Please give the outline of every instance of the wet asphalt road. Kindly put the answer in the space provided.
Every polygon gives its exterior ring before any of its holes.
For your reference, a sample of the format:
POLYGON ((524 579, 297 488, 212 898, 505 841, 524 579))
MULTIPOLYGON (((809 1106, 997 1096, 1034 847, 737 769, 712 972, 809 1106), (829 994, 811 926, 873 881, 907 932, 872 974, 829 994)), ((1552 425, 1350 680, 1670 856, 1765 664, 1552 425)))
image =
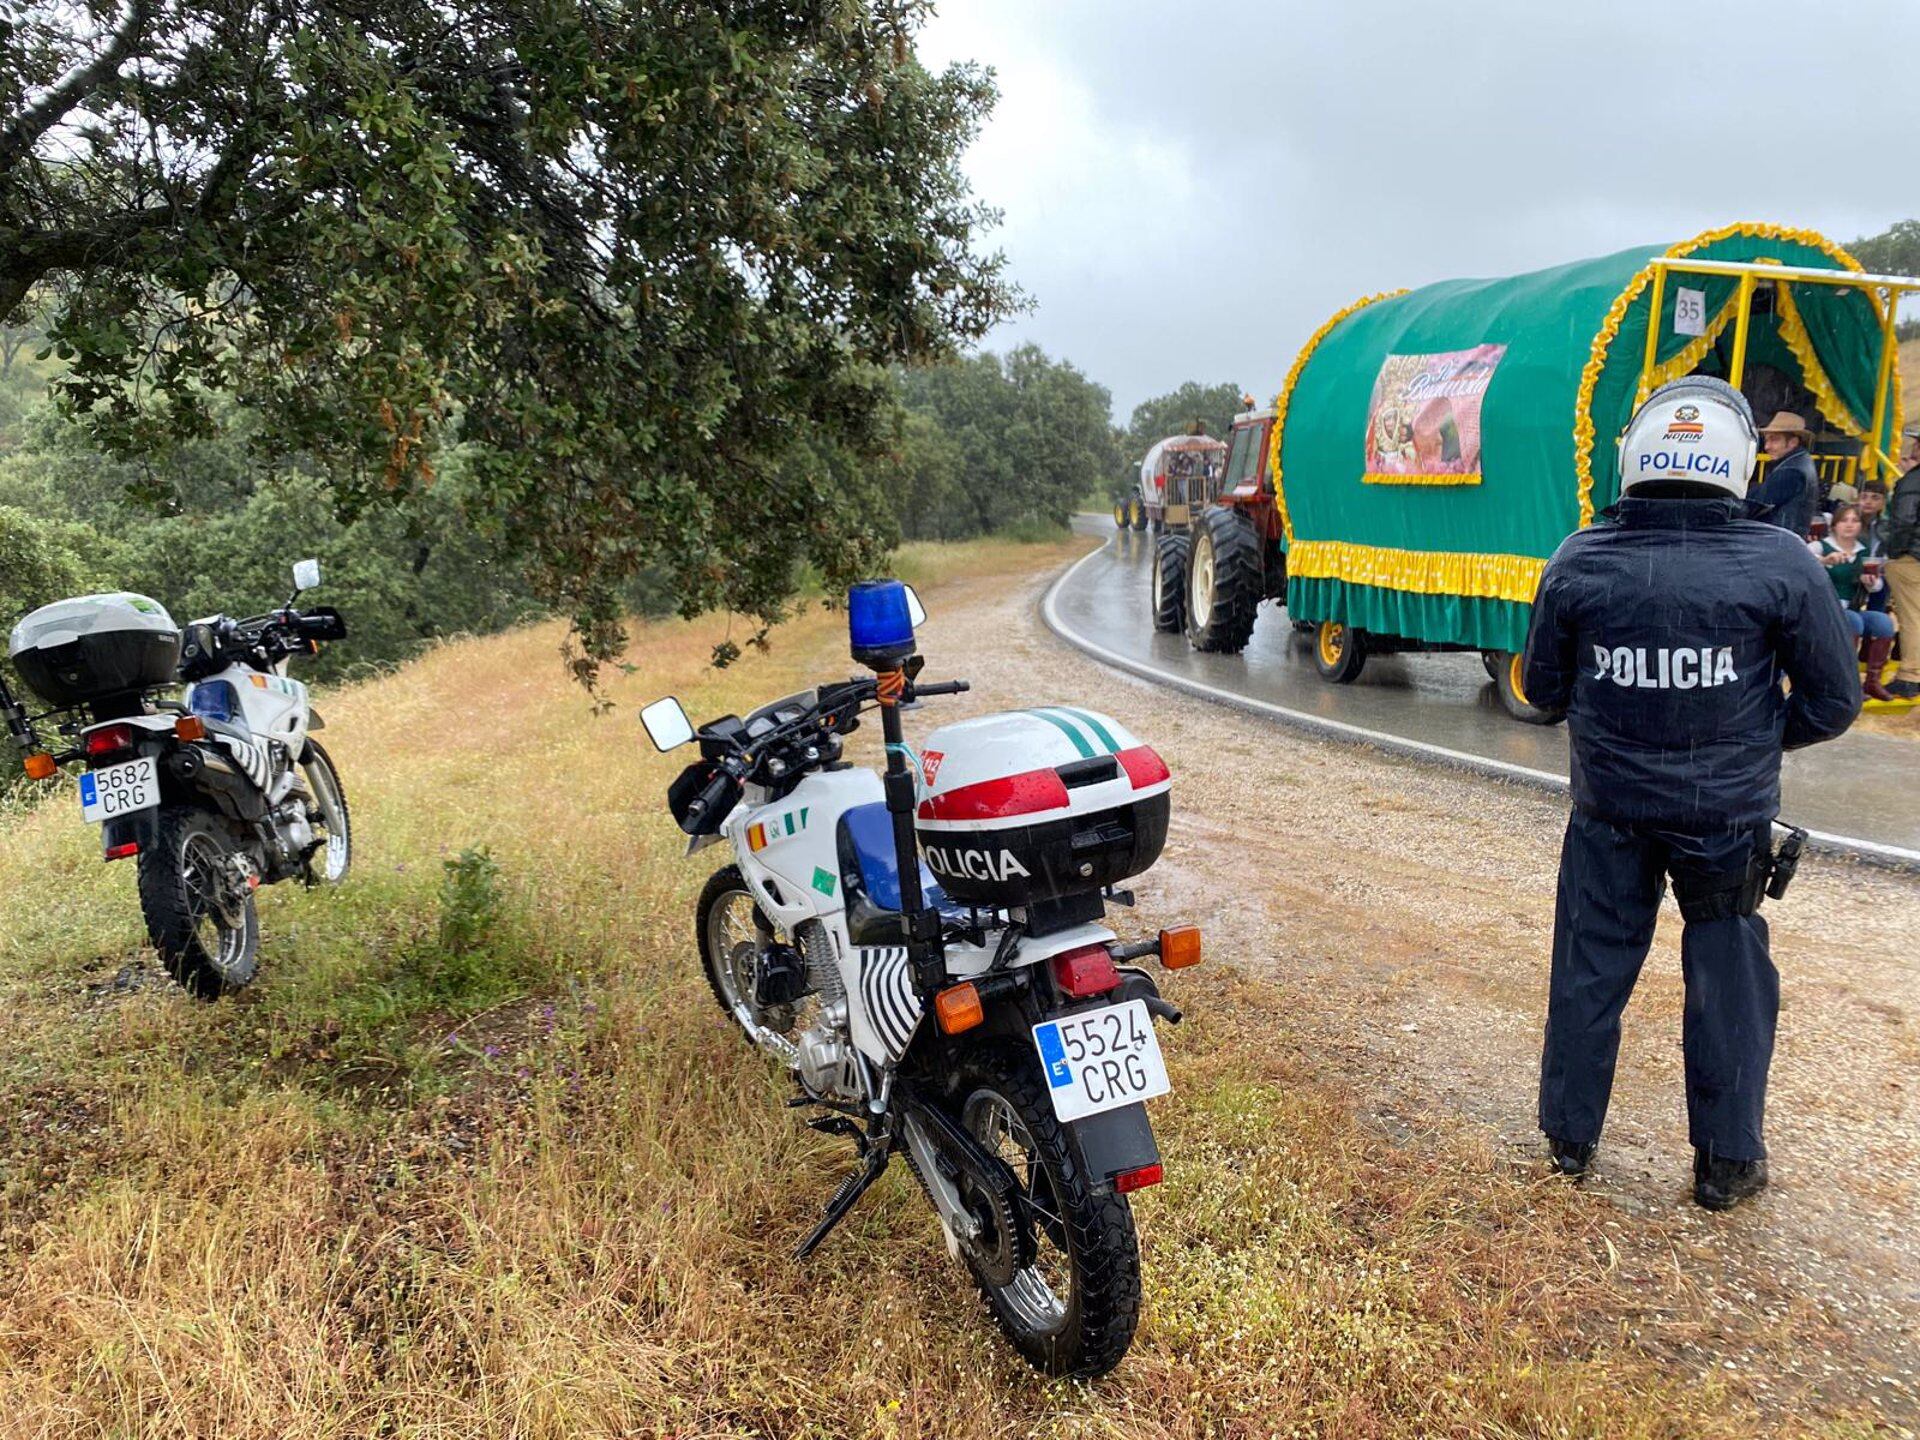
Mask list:
MULTIPOLYGON (((1331 729, 1337 736, 1429 753, 1429 758, 1502 773, 1537 784, 1564 783, 1568 768, 1566 729, 1517 723, 1504 713, 1477 654, 1371 656, 1357 682, 1337 687, 1318 678, 1307 637, 1295 634, 1281 609, 1263 605, 1249 648, 1239 657, 1195 652, 1180 635, 1155 635, 1147 610, 1151 535, 1115 532, 1109 517, 1082 515, 1075 519, 1075 530, 1107 539, 1106 546, 1076 566, 1049 595, 1047 621, 1068 640, 1147 677, 1289 713, 1275 718, 1331 729)), ((1901 738, 1857 732, 1784 758, 1782 818, 1877 858, 1920 864, 1920 746, 1901 738)))

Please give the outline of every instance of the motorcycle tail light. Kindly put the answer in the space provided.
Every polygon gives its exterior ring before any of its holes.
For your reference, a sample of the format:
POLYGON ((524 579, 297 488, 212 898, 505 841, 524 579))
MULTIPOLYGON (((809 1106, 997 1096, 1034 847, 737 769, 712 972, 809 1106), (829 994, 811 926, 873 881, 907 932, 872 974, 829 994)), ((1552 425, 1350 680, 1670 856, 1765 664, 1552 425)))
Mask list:
POLYGON ((136 856, 139 852, 140 846, 136 840, 106 847, 103 853, 103 859, 109 861, 136 856))
POLYGON ((941 1030, 949 1035, 962 1033, 981 1024, 984 1019, 983 1007, 977 987, 970 982, 964 982, 940 991, 935 998, 935 1011, 941 1030))
POLYGON ((1056 984, 1063 994, 1074 998, 1085 998, 1104 994, 1119 986, 1120 976, 1111 955, 1103 945, 1094 945, 1051 956, 1050 964, 1056 984))
POLYGON ((36 752, 27 756, 22 764, 25 772, 29 779, 40 780, 49 778, 55 774, 58 767, 51 754, 44 752, 36 752))
POLYGON ((204 720, 199 715, 185 715, 176 719, 174 730, 176 737, 182 741, 200 741, 206 738, 207 732, 204 720))
POLYGON ((1113 1182, 1117 1193, 1124 1195, 1163 1182, 1163 1166, 1159 1162, 1120 1173, 1115 1176, 1113 1182))
POLYGON ((1128 750, 1120 751, 1116 758, 1127 774, 1133 788, 1140 789, 1169 780, 1170 772, 1165 763, 1150 746, 1140 746, 1128 750))
POLYGON ((83 740, 84 753, 89 760, 94 760, 129 749, 133 742, 133 729, 129 724, 114 724, 88 731, 83 740))
POLYGON ((1161 930, 1159 939, 1161 964, 1167 968, 1184 968, 1199 963, 1202 957, 1201 934, 1199 926, 1183 925, 1161 930))

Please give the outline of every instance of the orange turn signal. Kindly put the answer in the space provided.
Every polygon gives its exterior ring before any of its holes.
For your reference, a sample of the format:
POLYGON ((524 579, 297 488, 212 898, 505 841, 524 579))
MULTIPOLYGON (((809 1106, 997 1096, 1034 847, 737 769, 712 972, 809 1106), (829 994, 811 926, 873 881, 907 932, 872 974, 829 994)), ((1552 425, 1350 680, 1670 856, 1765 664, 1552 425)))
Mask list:
POLYGON ((985 1018, 979 991, 971 982, 964 982, 939 992, 935 999, 935 1011, 941 1030, 948 1035, 958 1034, 980 1025, 985 1018))
POLYGON ((197 715, 184 715, 177 718, 174 727, 176 737, 182 741, 197 741, 205 739, 207 732, 203 719, 197 715))
POLYGON ((42 780, 52 777, 57 771, 58 767, 51 754, 44 752, 36 752, 25 757, 23 767, 26 775, 32 780, 42 780))
POLYGON ((1185 968, 1199 963, 1202 957, 1200 928, 1192 925, 1183 925, 1161 930, 1159 938, 1161 964, 1167 968, 1185 968))

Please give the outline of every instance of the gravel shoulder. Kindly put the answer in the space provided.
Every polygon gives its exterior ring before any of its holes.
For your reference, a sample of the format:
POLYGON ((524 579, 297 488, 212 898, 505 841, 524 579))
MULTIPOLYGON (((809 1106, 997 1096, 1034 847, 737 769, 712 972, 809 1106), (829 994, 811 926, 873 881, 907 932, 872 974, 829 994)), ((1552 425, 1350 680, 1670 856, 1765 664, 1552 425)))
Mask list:
MULTIPOLYGON (((1094 705, 1115 715, 1160 749, 1175 774, 1173 826, 1163 861, 1138 886, 1144 916, 1188 915, 1206 927, 1210 960, 1272 979, 1287 998, 1287 1033, 1310 1038, 1305 1062, 1348 1087, 1417 1168, 1423 1132, 1467 1132, 1518 1168, 1549 1182, 1533 1113, 1563 803, 1523 789, 1348 745, 1310 739, 1255 717, 1161 689, 1087 659, 1045 630, 1036 610, 1050 575, 1010 588, 1003 579, 949 591, 923 637, 939 672, 971 678, 980 710, 1050 698, 1094 705)), ((1784 901, 1767 904, 1784 999, 1769 1101, 1772 1190, 1732 1215, 1713 1217, 1690 1204, 1680 1045, 1679 917, 1670 900, 1627 1018, 1613 1104, 1596 1170, 1583 1188, 1644 1305, 1635 1333, 1650 1350, 1739 1386, 1776 1415, 1811 1406, 1871 1406, 1900 1434, 1920 1424, 1920 1195, 1913 1178, 1919 1145, 1920 977, 1910 936, 1920 933, 1920 879, 1813 856, 1784 901)))

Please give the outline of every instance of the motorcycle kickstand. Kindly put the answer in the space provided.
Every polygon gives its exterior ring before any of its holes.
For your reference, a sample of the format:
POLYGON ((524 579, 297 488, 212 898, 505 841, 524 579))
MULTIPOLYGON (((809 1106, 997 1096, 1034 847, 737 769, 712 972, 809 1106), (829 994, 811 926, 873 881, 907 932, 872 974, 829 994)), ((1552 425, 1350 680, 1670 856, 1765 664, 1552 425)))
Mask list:
POLYGON ((843 1181, 828 1204, 824 1217, 795 1250, 794 1259, 803 1260, 812 1254, 887 1167, 892 1153, 892 1146, 884 1140, 868 1140, 863 1165, 843 1181))

